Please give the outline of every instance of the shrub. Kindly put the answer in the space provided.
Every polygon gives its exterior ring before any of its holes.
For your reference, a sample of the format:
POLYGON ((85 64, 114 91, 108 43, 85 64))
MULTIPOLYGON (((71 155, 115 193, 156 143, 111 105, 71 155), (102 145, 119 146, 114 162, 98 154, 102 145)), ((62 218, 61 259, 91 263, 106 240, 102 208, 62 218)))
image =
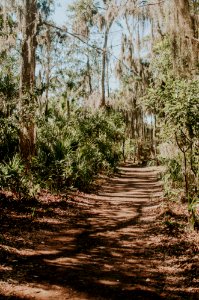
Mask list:
POLYGON ((19 146, 18 135, 18 131, 17 127, 13 118, 9 117, 10 118, 0 118, 0 125, 1 123, 0 130, 0 157, 1 161, 7 161, 14 156, 14 155, 18 150, 19 146))
POLYGON ((38 133, 37 156, 33 161, 32 168, 33 173, 37 174, 37 179, 42 186, 46 186, 54 189, 58 189, 73 186, 82 189, 88 188, 97 174, 102 170, 107 172, 114 171, 120 159, 121 155, 118 145, 122 139, 123 124, 120 115, 113 113, 109 114, 103 111, 94 113, 81 111, 79 110, 73 113, 69 119, 62 111, 55 110, 55 112, 51 111, 51 117, 47 120, 41 120, 38 133))
POLYGON ((33 198, 36 194, 38 187, 38 186, 34 184, 32 177, 29 173, 29 175, 25 172, 25 168, 18 154, 17 154, 13 156, 13 157, 9 162, 0 164, 0 187, 11 191, 15 193, 15 194, 19 199, 24 198, 33 198))

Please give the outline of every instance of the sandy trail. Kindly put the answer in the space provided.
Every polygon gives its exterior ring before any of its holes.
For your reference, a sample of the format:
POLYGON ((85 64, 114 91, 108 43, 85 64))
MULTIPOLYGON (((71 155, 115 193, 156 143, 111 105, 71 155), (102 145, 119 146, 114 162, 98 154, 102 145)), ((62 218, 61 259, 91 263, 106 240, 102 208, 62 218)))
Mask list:
MULTIPOLYGON (((37 232, 40 237, 40 242, 22 258, 15 269, 16 274, 21 273, 21 283, 17 282, 4 283, 2 287, 9 295, 13 295, 13 299, 35 299, 39 300, 56 299, 62 300, 66 299, 75 300, 120 299, 124 300, 133 299, 198 299, 196 289, 187 290, 183 287, 185 274, 180 273, 179 262, 171 253, 167 257, 166 250, 162 246, 163 235, 159 230, 157 220, 157 210, 160 205, 161 183, 157 178, 159 170, 155 167, 135 168, 129 163, 120 168, 120 175, 110 179, 104 184, 96 194, 81 194, 73 200, 80 210, 79 215, 72 218, 60 218, 53 231, 47 231, 37 232)), ((0 299, 9 299, 3 296, 0 299)))

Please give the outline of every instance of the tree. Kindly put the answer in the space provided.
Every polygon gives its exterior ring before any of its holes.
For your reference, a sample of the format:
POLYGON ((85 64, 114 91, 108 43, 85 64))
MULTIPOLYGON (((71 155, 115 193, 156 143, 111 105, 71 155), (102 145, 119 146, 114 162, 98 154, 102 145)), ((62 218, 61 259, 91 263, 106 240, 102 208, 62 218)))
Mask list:
POLYGON ((104 7, 105 13, 103 16, 99 11, 99 15, 98 17, 100 20, 100 29, 103 30, 104 39, 102 49, 102 61, 101 80, 101 97, 100 106, 105 108, 106 104, 106 75, 107 77, 106 70, 108 62, 107 54, 108 50, 108 39, 110 30, 113 23, 116 18, 116 16, 118 12, 118 8, 109 1, 108 2, 104 1, 104 7))
POLYGON ((21 57, 22 57, 21 67, 20 86, 21 117, 20 142, 20 148, 21 154, 24 160, 28 162, 35 153, 36 131, 34 116, 35 106, 35 76, 36 58, 37 36, 38 19, 37 0, 24 0, 23 19, 23 26, 22 33, 23 35, 21 57))
POLYGON ((92 40, 94 35, 98 34, 98 38, 101 34, 101 37, 96 40, 97 44, 96 51, 101 54, 101 76, 100 80, 101 86, 101 96, 99 106, 104 108, 106 105, 106 95, 108 91, 106 91, 106 87, 108 72, 108 43, 109 33, 111 28, 119 13, 119 6, 115 2, 110 0, 106 1, 103 0, 99 2, 91 0, 83 1, 84 0, 79 0, 69 7, 73 15, 74 29, 75 33, 83 39, 85 43, 89 44, 89 41, 92 40))

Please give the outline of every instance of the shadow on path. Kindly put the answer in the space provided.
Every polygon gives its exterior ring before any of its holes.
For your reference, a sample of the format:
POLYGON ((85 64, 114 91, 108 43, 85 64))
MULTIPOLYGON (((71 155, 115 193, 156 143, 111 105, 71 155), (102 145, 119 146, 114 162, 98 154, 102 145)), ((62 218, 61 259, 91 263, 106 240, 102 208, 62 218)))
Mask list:
MULTIPOLYGON (((17 280, 18 284, 27 284, 27 292, 29 284, 50 292, 47 296, 38 291, 31 294, 34 299, 49 299, 54 286, 60 288, 56 295, 58 300, 67 299, 120 299, 124 300, 141 299, 199 299, 198 295, 193 291, 186 292, 181 288, 185 278, 177 269, 175 274, 164 271, 164 257, 163 249, 155 242, 157 229, 155 209, 159 203, 158 198, 161 194, 161 184, 157 179, 157 172, 152 168, 135 168, 130 165, 121 167, 119 176, 111 179, 101 188, 97 195, 79 195, 77 202, 83 204, 79 213, 59 224, 52 224, 51 230, 46 230, 46 236, 42 236, 41 243, 33 246, 34 252, 28 252, 23 255, 19 254, 12 255, 12 259, 5 257, 6 266, 13 266, 8 273, 8 277, 17 280), (174 276, 176 281, 171 281, 174 276)), ((0 299, 20 299, 20 297, 16 298, 0 295, 0 299)), ((1 270, 0 275, 5 272, 1 270)))

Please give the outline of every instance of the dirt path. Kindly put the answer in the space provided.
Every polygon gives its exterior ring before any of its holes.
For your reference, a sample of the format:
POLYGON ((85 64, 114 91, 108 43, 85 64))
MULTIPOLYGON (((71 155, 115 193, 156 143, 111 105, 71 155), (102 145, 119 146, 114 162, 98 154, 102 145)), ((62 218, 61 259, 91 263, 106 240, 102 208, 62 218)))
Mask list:
POLYGON ((190 251, 191 246, 180 238, 181 230, 178 228, 170 234, 165 233, 157 216, 160 211, 161 184, 157 179, 158 170, 152 167, 144 168, 135 168, 127 164, 120 169, 121 175, 110 179, 101 188, 97 194, 81 194, 70 200, 60 202, 58 207, 55 203, 53 212, 42 220, 39 216, 39 210, 33 225, 34 235, 24 228, 24 232, 33 243, 20 248, 17 253, 10 255, 8 262, 4 265, 3 279, 0 283, 0 299, 34 299, 38 300, 57 299, 62 300, 66 299, 75 300, 120 299, 124 300, 133 299, 199 299, 198 262, 198 251, 191 248, 192 253, 190 271, 183 265, 189 266, 186 251, 190 251), (38 231, 35 235, 35 229, 38 224, 38 231), (187 276, 188 272, 194 276, 187 276))

